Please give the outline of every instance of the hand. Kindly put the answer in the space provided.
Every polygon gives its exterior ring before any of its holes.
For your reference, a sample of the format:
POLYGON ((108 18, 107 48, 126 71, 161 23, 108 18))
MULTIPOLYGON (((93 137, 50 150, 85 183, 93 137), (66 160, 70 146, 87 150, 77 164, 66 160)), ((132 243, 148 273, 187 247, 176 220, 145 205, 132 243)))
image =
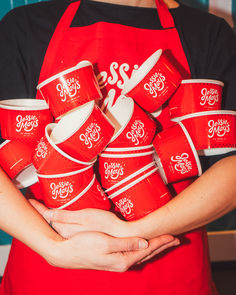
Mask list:
POLYGON ((131 222, 127 222, 120 219, 113 213, 108 211, 97 209, 85 209, 74 211, 51 209, 49 209, 41 203, 37 201, 32 199, 30 202, 33 206, 47 221, 51 223, 53 227, 59 234, 65 238, 69 238, 79 232, 90 231, 96 231, 101 232, 117 237, 126 237, 133 236, 131 229, 131 222))
POLYGON ((76 269, 90 269, 110 271, 119 272, 123 272, 129 269, 133 265, 152 255, 152 252, 156 254, 168 248, 176 245, 176 240, 172 237, 167 235, 153 239, 148 242, 142 239, 134 237, 132 238, 116 238, 97 232, 83 232, 74 236, 67 240, 61 242, 57 242, 57 244, 52 251, 53 255, 46 260, 53 265, 58 267, 76 269))

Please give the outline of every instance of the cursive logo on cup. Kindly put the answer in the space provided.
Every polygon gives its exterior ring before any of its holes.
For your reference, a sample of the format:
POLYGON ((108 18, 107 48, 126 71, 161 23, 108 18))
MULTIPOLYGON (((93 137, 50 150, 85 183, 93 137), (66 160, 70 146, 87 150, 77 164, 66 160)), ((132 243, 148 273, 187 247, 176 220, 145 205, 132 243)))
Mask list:
POLYGON ((201 91, 201 95, 202 95, 200 99, 201 99, 200 105, 202 105, 202 106, 206 104, 210 105, 211 106, 215 104, 219 101, 219 93, 217 89, 212 88, 208 90, 206 89, 208 88, 203 88, 201 91))
POLYGON ((211 120, 208 121, 208 128, 209 126, 208 134, 208 138, 211 138, 215 136, 215 135, 219 137, 223 137, 225 134, 230 132, 230 124, 227 119, 218 119, 217 121, 211 120))
POLYGON ((36 148, 36 156, 39 158, 43 158, 43 159, 47 156, 48 150, 46 143, 45 143, 43 138, 42 137, 36 148))
POLYGON ((119 163, 114 163, 108 164, 106 161, 104 164, 105 172, 104 170, 105 176, 106 179, 110 178, 114 180, 117 179, 118 179, 118 177, 123 175, 124 174, 124 170, 123 166, 119 163))
POLYGON ((37 116, 33 115, 26 115, 24 118, 22 115, 18 115, 16 118, 16 132, 21 132, 22 130, 26 132, 31 132, 34 128, 38 127, 38 120, 37 116))
POLYGON ((73 185, 68 181, 62 182, 64 181, 57 183, 59 184, 51 183, 50 186, 53 200, 54 199, 60 198, 64 199, 68 197, 71 192, 72 194, 73 190, 73 185))
POLYGON ((78 79, 73 77, 72 78, 64 79, 63 78, 62 83, 58 83, 56 86, 56 90, 58 91, 61 98, 61 101, 64 102, 66 101, 68 96, 71 98, 75 97, 77 95, 78 91, 80 88, 81 87, 78 79))
POLYGON ((115 202, 115 204, 120 211, 123 216, 125 217, 126 215, 130 215, 132 212, 133 204, 131 200, 127 198, 123 198, 118 201, 120 202, 115 202))
POLYGON ((163 74, 159 72, 156 72, 156 73, 152 75, 148 82, 144 84, 144 89, 148 91, 154 98, 157 97, 158 93, 159 92, 160 92, 164 89, 165 85, 165 81, 166 79, 164 75, 163 77, 163 74))
POLYGON ((182 153, 181 155, 173 156, 171 157, 171 161, 175 163, 174 167, 176 171, 181 172, 179 173, 183 174, 187 173, 192 170, 192 164, 190 160, 187 159, 189 159, 189 155, 186 153, 182 153))
POLYGON ((104 201, 107 200, 107 197, 105 193, 99 184, 98 186, 97 184, 97 189, 99 193, 100 193, 104 201))
POLYGON ((80 138, 80 140, 84 142, 88 147, 90 150, 93 146, 93 142, 97 142, 100 138, 100 134, 101 128, 97 123, 90 123, 90 124, 86 129, 84 134, 82 133, 79 138, 80 138))
POLYGON ((139 139, 144 137, 145 133, 144 126, 145 126, 143 122, 140 120, 135 120, 131 127, 131 131, 130 131, 126 133, 126 137, 131 140, 134 144, 134 145, 138 145, 139 143, 139 139))

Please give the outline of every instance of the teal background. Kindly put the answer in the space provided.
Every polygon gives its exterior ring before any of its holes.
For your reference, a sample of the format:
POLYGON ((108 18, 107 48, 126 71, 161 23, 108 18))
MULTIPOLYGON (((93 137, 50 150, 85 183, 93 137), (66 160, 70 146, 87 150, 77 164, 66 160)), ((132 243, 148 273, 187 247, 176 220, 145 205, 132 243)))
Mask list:
MULTIPOLYGON (((209 231, 220 230, 229 230, 236 229, 236 210, 235 210, 207 226, 209 231)), ((0 0, 1 1, 0 8, 0 19, 10 10, 18 6, 45 1, 47 0, 44 0, 9 0, 0 0)), ((187 5, 188 5, 208 11, 209 5, 209 0, 181 0, 179 1, 187 5)), ((11 237, 3 232, 1 230, 0 233, 0 245, 9 244, 11 241, 11 237)), ((234 25, 236 22, 236 0, 232 0, 232 9, 231 13, 234 21, 234 25)))

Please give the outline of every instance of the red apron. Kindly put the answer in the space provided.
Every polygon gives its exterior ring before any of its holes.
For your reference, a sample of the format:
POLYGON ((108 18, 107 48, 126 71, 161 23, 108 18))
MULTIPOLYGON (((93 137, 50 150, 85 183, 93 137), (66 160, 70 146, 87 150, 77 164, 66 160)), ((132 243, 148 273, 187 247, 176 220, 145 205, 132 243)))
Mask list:
MULTIPOLYGON (((153 294, 168 295, 210 295, 218 293, 211 291, 213 287, 209 265, 207 239, 205 231, 200 229, 182 236, 182 244, 175 249, 162 254, 142 266, 136 267, 125 273, 117 273, 89 270, 68 270, 56 268, 49 265, 37 254, 18 241, 14 240, 0 291, 0 295, 41 295, 54 294, 58 295, 77 294, 128 295, 132 294, 139 295, 153 294)), ((71 23, 80 4, 80 1, 71 3, 60 20, 49 45, 40 74, 39 83, 51 76, 72 66, 82 60, 90 60, 95 66, 95 70, 105 98, 105 103, 113 104, 120 95, 124 83, 139 66, 155 51, 160 48, 167 49, 179 63, 179 67, 185 72, 185 77, 189 76, 190 70, 172 17, 162 0, 156 0, 157 8, 163 30, 151 30, 135 28, 123 25, 100 22, 84 27, 70 27, 71 23)))

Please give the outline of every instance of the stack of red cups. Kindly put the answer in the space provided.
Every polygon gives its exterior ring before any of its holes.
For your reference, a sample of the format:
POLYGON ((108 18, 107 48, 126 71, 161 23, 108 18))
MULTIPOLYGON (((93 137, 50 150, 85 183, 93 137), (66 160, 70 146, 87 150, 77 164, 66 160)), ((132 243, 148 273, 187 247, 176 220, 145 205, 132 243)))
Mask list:
POLYGON ((77 65, 47 79, 37 86, 42 96, 48 104, 55 118, 56 123, 48 124, 45 129, 45 134, 41 139, 36 148, 33 159, 33 163, 36 169, 40 185, 43 195, 43 200, 46 205, 51 208, 74 210, 85 208, 97 208, 106 210, 110 210, 110 203, 99 183, 94 172, 93 164, 95 163, 97 156, 106 146, 112 137, 114 132, 114 127, 110 121, 95 103, 95 100, 99 100, 102 96, 94 73, 92 64, 87 61, 82 61, 77 65))
POLYGON ((45 126, 52 121, 52 116, 48 106, 43 100, 27 99, 10 99, 0 101, 0 115, 1 137, 6 140, 0 145, 0 164, 2 168, 11 179, 18 189, 22 189, 31 186, 37 182, 37 177, 35 169, 32 163, 32 158, 35 146, 43 134, 45 126))

